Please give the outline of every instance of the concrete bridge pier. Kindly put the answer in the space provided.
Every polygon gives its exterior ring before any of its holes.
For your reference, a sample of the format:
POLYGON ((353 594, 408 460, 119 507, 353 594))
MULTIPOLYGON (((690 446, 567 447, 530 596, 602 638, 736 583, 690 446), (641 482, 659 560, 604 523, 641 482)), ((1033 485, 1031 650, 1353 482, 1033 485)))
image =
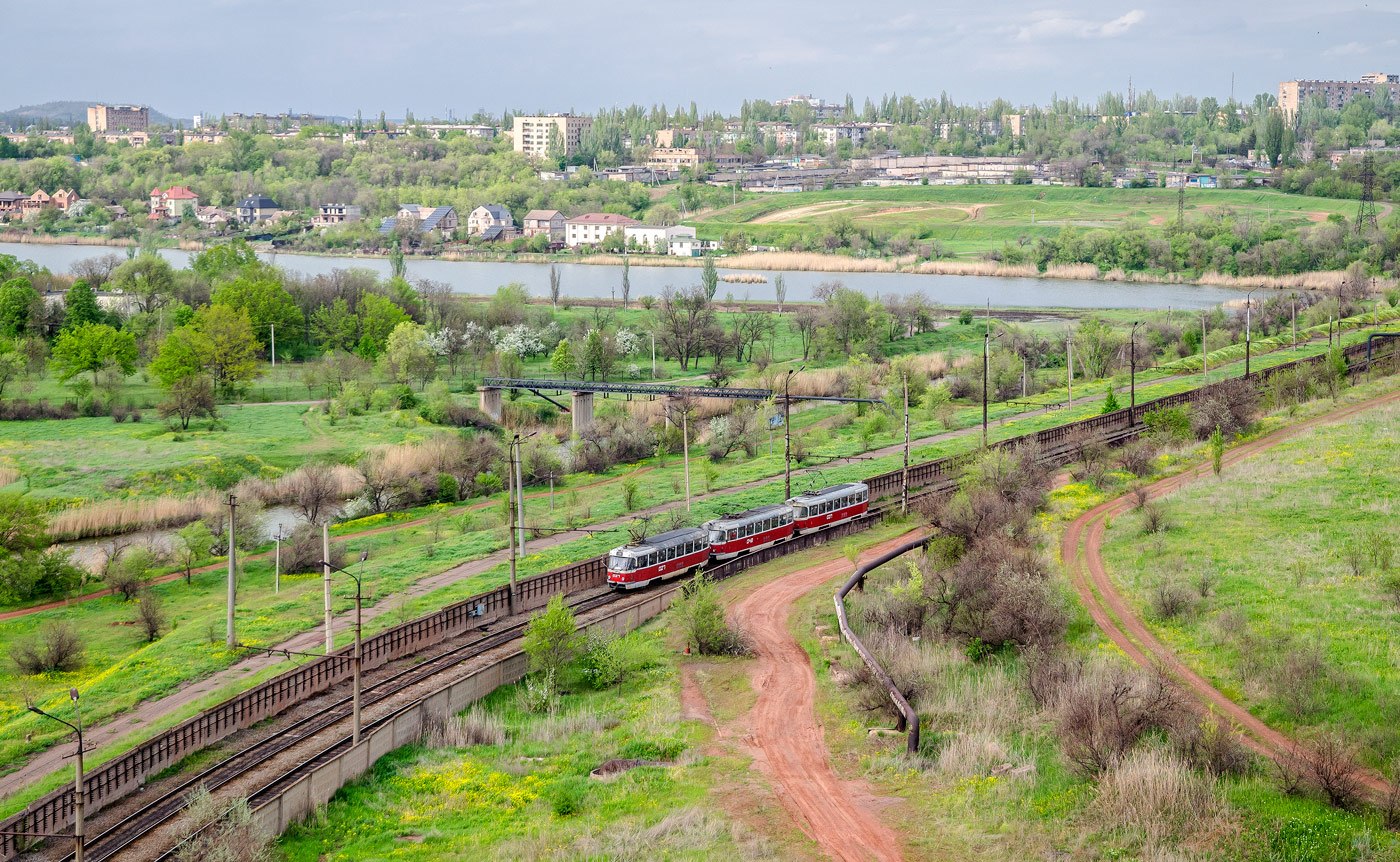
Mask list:
POLYGON ((502 390, 494 387, 484 387, 479 390, 480 396, 480 410, 489 416, 493 421, 500 422, 503 416, 502 401, 502 390))
POLYGON ((572 429, 574 434, 580 434, 592 427, 594 418, 593 404, 594 392, 573 392, 571 405, 572 429))

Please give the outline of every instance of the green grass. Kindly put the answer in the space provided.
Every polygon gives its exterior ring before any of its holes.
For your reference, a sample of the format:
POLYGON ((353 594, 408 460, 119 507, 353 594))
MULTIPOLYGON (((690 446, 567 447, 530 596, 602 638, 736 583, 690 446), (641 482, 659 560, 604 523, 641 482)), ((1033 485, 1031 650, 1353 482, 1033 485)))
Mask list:
POLYGON ((1387 406, 1307 431, 1226 470, 1222 477, 1193 483, 1163 500, 1174 527, 1162 535, 1143 536, 1139 514, 1116 519, 1108 529, 1104 555, 1110 570, 1161 638, 1203 675, 1270 724, 1286 732, 1303 735, 1323 727, 1338 729, 1362 746, 1368 762, 1381 766, 1400 753, 1400 734, 1392 719, 1400 702, 1400 675, 1391 641, 1400 614, 1381 584, 1385 575, 1400 572, 1400 557, 1383 573, 1367 560, 1358 574, 1347 562, 1352 547, 1367 555, 1381 543, 1396 543, 1394 511, 1400 492, 1393 480, 1400 472, 1400 450, 1394 444, 1400 408, 1387 406), (1155 619, 1149 596, 1164 582, 1195 582, 1205 572, 1218 581, 1196 610, 1176 619, 1155 619), (1289 667, 1288 658, 1308 655, 1314 649, 1321 659, 1321 668, 1289 667))
MULTIPOLYGON (((754 195, 738 204, 706 213, 696 221, 704 238, 718 238, 731 229, 742 229, 752 241, 773 245, 825 229, 837 212, 852 219, 857 227, 875 227, 892 232, 906 231, 917 237, 941 239, 954 254, 969 255, 1016 242, 1021 235, 1031 238, 1054 235, 1066 224, 1088 228, 1162 225, 1176 218, 1177 191, 1164 189, 1102 189, 1001 185, 993 186, 924 186, 846 189, 775 195, 754 195), (827 204, 823 209, 795 213, 791 219, 755 223, 757 218, 782 219, 782 212, 827 204), (975 215, 961 208, 980 207, 975 215)), ((1258 215, 1291 227, 1308 223, 1310 213, 1349 213, 1348 202, 1258 190, 1189 190, 1185 193, 1188 218, 1203 215, 1215 208, 1257 211, 1258 215)))

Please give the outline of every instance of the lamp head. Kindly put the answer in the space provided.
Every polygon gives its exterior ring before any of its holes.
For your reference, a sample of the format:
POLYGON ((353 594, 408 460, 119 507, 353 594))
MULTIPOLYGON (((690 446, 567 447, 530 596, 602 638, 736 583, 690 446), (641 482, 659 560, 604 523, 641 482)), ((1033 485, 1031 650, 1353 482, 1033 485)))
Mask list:
POLYGON ((79 691, 75 688, 70 688, 70 698, 72 702, 77 703, 79 699, 79 691))
POLYGON ((367 549, 361 552, 360 559, 361 564, 368 559, 369 553, 367 549))

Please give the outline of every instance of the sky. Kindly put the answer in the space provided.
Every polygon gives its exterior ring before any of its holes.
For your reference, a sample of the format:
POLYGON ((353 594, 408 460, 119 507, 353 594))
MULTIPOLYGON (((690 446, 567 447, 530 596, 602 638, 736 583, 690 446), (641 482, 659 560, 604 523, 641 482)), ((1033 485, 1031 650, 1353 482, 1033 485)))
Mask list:
POLYGON ((58 99, 146 104, 173 117, 259 111, 402 117, 407 108, 418 117, 468 116, 475 111, 590 111, 615 105, 696 102, 702 111, 736 112, 745 98, 774 100, 801 93, 840 103, 850 92, 857 102, 894 92, 974 104, 1002 97, 1016 105, 1048 103, 1056 94, 1093 102, 1105 91, 1152 90, 1161 97, 1178 93, 1226 99, 1232 91, 1244 102, 1290 78, 1353 79, 1368 71, 1400 73, 1400 0, 1363 3, 1280 0, 1251 4, 1199 0, 1061 3, 1028 1, 878 3, 824 0, 781 3, 723 0, 700 3, 437 0, 153 0, 34 2, 0 0, 9 45, 63 45, 51 62, 22 64, 0 81, 0 110, 58 99))

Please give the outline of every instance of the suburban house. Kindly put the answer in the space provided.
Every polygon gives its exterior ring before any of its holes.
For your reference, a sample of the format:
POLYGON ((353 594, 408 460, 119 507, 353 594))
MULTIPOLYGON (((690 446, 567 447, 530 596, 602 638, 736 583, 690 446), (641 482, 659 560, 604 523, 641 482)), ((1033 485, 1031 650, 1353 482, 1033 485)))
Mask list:
POLYGON ((147 219, 156 220, 164 218, 179 219, 183 217, 187 205, 197 210, 199 205, 199 197, 187 187, 181 186, 172 186, 166 190, 162 190, 158 187, 152 190, 150 194, 150 212, 147 219))
POLYGON ((402 222, 416 224, 416 231, 422 233, 437 230, 449 237, 459 227, 459 219, 453 207, 449 206, 429 207, 417 204, 402 204, 396 216, 385 218, 380 227, 379 234, 389 234, 402 222))
POLYGON ((10 213, 18 211, 21 205, 21 201, 25 200, 27 196, 17 191, 9 190, 4 191, 0 191, 0 213, 10 213))
POLYGON ((19 203, 21 210, 28 212, 37 212, 44 206, 50 203, 51 197, 41 189, 39 189, 31 195, 26 198, 22 199, 19 203))
POLYGON ((670 244, 673 239, 686 238, 693 240, 696 234, 695 228, 680 225, 670 226, 656 226, 639 224, 623 228, 628 246, 647 253, 670 254, 670 244))
POLYGON ((508 209, 499 205, 479 205, 468 213, 467 224, 467 235, 477 235, 484 234, 489 228, 513 228, 515 223, 512 215, 508 209))
POLYGON ((487 228, 480 234, 480 238, 486 242, 500 242, 513 240, 520 237, 522 233, 520 229, 513 226, 509 226, 497 224, 487 228))
POLYGON ((542 234, 548 235, 552 239, 562 239, 565 232, 565 216, 559 210, 530 210, 523 219, 524 236, 531 237, 542 234))
POLYGON ((60 189, 52 195, 50 202, 51 204, 66 213, 78 202, 79 196, 76 190, 68 189, 60 189))
POLYGON ((277 203, 267 196, 254 195, 245 198, 237 203, 237 220, 246 224, 252 224, 275 216, 280 209, 277 203))
POLYGON ((626 227, 640 224, 635 220, 621 215, 609 213, 590 213, 565 221, 565 244, 572 248, 584 245, 593 245, 601 243, 610 234, 616 231, 624 231, 626 227))
POLYGON ((361 208, 355 205, 335 204, 319 206, 317 214, 312 221, 314 227, 323 227, 361 221, 361 208))
POLYGON ((221 223, 226 224, 231 220, 230 213, 226 210, 218 207, 208 206, 198 207, 196 211, 196 217, 200 224, 208 228, 212 228, 221 223))
POLYGON ((697 257, 709 252, 718 251, 718 243, 713 240, 697 240, 692 229, 690 235, 678 235, 671 237, 668 243, 668 254, 685 257, 697 257))

